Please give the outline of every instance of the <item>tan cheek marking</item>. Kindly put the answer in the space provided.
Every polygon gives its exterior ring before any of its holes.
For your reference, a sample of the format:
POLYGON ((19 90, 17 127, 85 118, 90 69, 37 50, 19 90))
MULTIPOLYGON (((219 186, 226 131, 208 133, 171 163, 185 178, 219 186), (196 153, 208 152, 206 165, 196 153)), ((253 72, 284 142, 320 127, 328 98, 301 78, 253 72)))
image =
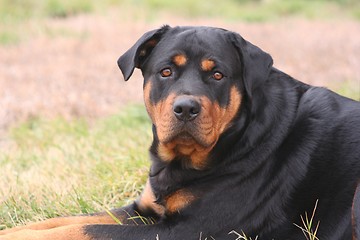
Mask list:
POLYGON ((141 196, 139 200, 138 201, 138 206, 141 211, 145 211, 149 209, 153 210, 154 212, 160 216, 163 216, 164 212, 165 212, 164 207, 156 203, 156 199, 151 187, 149 180, 147 180, 145 187, 141 196))
POLYGON ((230 123, 236 115, 240 108, 241 100, 242 98, 236 87, 232 87, 230 91, 230 100, 229 105, 225 108, 221 108, 218 103, 213 104, 206 98, 201 98, 204 105, 204 109, 207 111, 206 115, 211 116, 207 122, 211 119, 212 123, 201 124, 205 129, 207 125, 213 125, 213 129, 206 137, 205 141, 209 143, 213 142, 213 144, 205 149, 200 147, 193 152, 190 157, 193 166, 197 169, 201 169, 206 167, 206 160, 209 153, 215 145, 220 135, 228 128, 230 123))
POLYGON ((209 59, 206 59, 202 61, 201 64, 201 69, 204 71, 210 71, 215 67, 215 63, 214 61, 209 59))
POLYGON ((172 110, 173 103, 176 96, 175 94, 170 94, 166 99, 161 101, 154 106, 154 119, 153 123, 154 123, 157 129, 157 134, 160 142, 165 142, 171 133, 172 126, 175 119, 175 117, 172 110))
POLYGON ((199 125, 201 126, 201 129, 206 129, 206 130, 203 135, 204 135, 204 141, 209 144, 210 144, 217 141, 218 136, 216 132, 216 123, 219 121, 220 117, 217 113, 218 113, 220 108, 219 108, 218 104, 214 104, 206 97, 201 97, 201 101, 203 105, 203 113, 200 117, 200 121, 199 125))
POLYGON ((229 126, 229 124, 233 119, 236 115, 240 108, 242 97, 238 90, 237 91, 236 87, 232 87, 230 91, 230 100, 229 105, 221 110, 221 117, 220 119, 222 120, 220 125, 219 134, 220 134, 226 130, 229 126))
POLYGON ((229 103, 226 107, 222 108, 218 103, 214 103, 213 106, 213 110, 212 117, 214 120, 214 130, 217 137, 218 138, 229 126, 230 128, 230 123, 236 115, 240 108, 242 96, 241 95, 236 88, 237 87, 232 87, 230 90, 230 98, 229 103))
POLYGON ((172 112, 172 108, 173 102, 176 96, 175 94, 170 94, 166 99, 161 101, 156 104, 152 103, 150 97, 152 86, 151 81, 148 81, 144 87, 144 100, 147 111, 154 125, 156 126, 157 130, 158 137, 160 141, 164 140, 169 134, 169 129, 171 129, 172 122, 174 119, 172 112))
POLYGON ((185 55, 181 54, 177 55, 173 57, 173 62, 178 66, 183 66, 187 63, 187 59, 185 55))
POLYGON ((145 106, 150 117, 153 122, 154 122, 154 107, 150 99, 150 95, 152 86, 151 81, 148 81, 144 87, 143 94, 145 106))
POLYGON ((165 205, 167 213, 173 214, 174 213, 178 212, 186 207, 192 203, 196 198, 191 192, 184 189, 181 189, 177 191, 169 196, 165 199, 166 203, 165 205))

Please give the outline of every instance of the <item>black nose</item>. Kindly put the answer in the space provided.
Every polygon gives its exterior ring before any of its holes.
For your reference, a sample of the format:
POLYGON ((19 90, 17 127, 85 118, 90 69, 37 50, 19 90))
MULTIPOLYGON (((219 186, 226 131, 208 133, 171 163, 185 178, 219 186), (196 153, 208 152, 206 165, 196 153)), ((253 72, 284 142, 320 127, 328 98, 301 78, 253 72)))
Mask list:
POLYGON ((184 121, 189 121, 193 120, 199 115, 201 107, 200 106, 199 102, 195 99, 191 97, 185 96, 181 96, 183 97, 178 97, 175 101, 173 105, 173 110, 174 114, 179 120, 184 121))

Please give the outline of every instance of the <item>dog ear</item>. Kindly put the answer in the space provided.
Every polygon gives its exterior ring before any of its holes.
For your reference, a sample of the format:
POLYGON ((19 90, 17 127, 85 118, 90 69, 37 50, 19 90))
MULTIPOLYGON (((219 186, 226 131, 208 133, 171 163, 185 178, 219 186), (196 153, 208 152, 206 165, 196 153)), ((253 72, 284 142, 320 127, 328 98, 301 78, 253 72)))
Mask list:
POLYGON ((131 76, 133 72, 135 67, 140 69, 143 63, 160 40, 164 33, 168 31, 171 28, 167 25, 162 28, 150 31, 146 33, 127 51, 119 58, 117 62, 119 67, 123 74, 125 81, 127 81, 131 76))
POLYGON ((245 89, 250 99, 255 89, 265 82, 269 75, 273 64, 273 60, 271 56, 256 46, 247 41, 238 34, 236 33, 232 33, 232 40, 238 52, 241 59, 242 65, 243 78, 245 89))

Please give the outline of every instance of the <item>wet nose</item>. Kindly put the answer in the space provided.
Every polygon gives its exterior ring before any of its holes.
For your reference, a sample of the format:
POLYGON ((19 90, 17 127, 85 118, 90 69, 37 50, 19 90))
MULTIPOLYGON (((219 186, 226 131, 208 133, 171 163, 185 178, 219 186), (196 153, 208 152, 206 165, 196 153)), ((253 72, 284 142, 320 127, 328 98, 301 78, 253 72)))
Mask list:
POLYGON ((181 121, 191 121, 195 119, 200 113, 201 108, 200 104, 197 100, 192 97, 186 96, 182 96, 184 97, 178 97, 175 101, 173 105, 173 111, 175 116, 181 121))

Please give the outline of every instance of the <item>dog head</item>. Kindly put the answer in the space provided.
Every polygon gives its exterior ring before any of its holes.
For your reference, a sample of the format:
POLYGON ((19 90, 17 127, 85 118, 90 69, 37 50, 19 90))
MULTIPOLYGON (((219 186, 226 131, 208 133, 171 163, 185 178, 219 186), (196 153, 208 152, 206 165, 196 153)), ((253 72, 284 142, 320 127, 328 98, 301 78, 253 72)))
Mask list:
POLYGON ((159 29, 151 31, 145 34, 117 61, 126 81, 130 78, 135 67, 141 69, 144 79, 144 97, 146 108, 155 128, 154 134, 157 142, 157 152, 162 161, 171 161, 177 158, 188 159, 193 168, 201 168, 205 166, 207 157, 218 141, 219 137, 232 126, 233 122, 239 114, 245 96, 251 100, 252 94, 261 83, 266 80, 272 65, 272 60, 270 56, 235 33, 223 29, 206 27, 180 27, 172 28, 165 26, 159 29))

